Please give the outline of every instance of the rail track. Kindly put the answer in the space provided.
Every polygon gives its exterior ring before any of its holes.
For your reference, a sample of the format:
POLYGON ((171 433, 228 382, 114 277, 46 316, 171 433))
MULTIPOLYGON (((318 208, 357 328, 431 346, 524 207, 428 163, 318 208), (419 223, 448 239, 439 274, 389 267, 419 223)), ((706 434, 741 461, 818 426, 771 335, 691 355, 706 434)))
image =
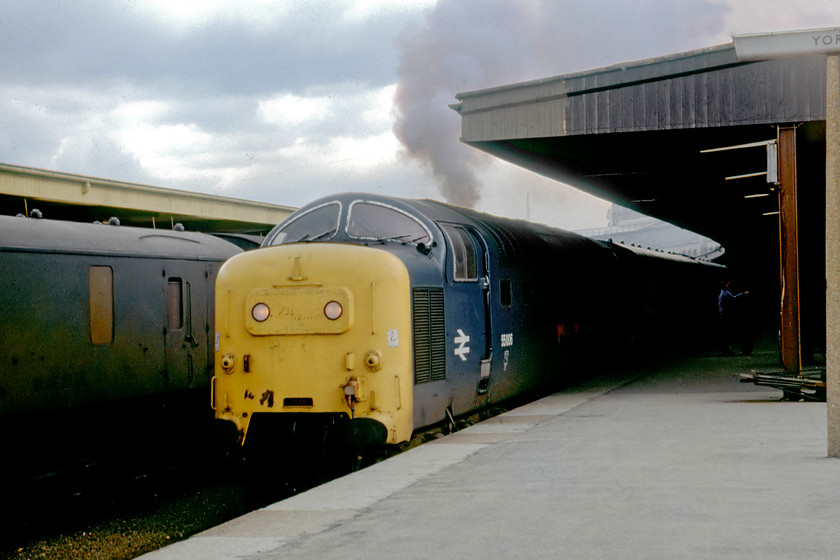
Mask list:
POLYGON ((332 468, 327 472, 316 472, 310 465, 325 462, 322 455, 279 477, 268 477, 241 457, 218 457, 210 461, 160 461, 136 472, 107 472, 97 464, 90 464, 66 479, 59 472, 45 475, 16 499, 17 508, 4 508, 0 541, 0 560, 30 560, 48 558, 58 560, 85 558, 106 560, 129 559, 157 549, 355 470, 369 465, 503 412, 509 408, 499 406, 431 428, 415 435, 408 444, 387 449, 370 457, 339 458, 341 469, 332 468))

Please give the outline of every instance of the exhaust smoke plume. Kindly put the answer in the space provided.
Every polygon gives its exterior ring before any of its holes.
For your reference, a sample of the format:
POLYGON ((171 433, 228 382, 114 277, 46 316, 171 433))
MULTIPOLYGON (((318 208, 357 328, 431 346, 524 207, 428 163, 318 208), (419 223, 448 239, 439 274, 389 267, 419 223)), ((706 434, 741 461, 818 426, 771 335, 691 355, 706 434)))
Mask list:
POLYGON ((494 158, 459 142, 461 117, 448 106, 456 102, 455 94, 643 58, 708 46, 707 40, 722 28, 725 8, 715 0, 676 0, 666 3, 649 1, 621 3, 610 0, 498 0, 439 0, 421 25, 407 29, 398 42, 400 61, 395 102, 397 114, 394 132, 404 147, 406 156, 420 161, 431 170, 441 193, 448 202, 472 207, 481 198, 481 185, 475 172, 494 158))

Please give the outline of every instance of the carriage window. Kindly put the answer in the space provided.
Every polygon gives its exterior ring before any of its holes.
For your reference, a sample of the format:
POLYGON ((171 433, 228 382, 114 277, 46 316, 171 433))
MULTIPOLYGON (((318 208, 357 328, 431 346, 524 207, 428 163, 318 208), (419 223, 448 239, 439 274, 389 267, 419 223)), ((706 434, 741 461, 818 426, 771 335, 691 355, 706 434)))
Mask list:
POLYGON ((183 305, 182 294, 182 282, 181 278, 169 278, 168 283, 168 330, 178 330, 182 328, 183 305))
POLYGON ((416 243, 429 243, 430 236, 426 228, 409 215, 390 207, 364 202, 359 202, 352 205, 349 215, 347 229, 347 234, 354 238, 383 240, 388 239, 416 243))
POLYGON ((477 280, 476 250, 470 235, 464 228, 447 225, 441 225, 450 241, 452 248, 452 256, 454 267, 454 278, 456 281, 473 280, 477 280))
POLYGON ((279 245, 285 243, 291 243, 303 241, 316 241, 330 238, 337 232, 340 209, 339 203, 330 203, 323 206, 317 207, 290 221, 281 223, 273 237, 269 237, 267 245, 279 245))
POLYGON ((92 344, 97 345, 107 344, 113 341, 113 319, 114 315, 113 272, 110 267, 100 266, 91 266, 89 270, 89 299, 90 321, 90 339, 92 344))

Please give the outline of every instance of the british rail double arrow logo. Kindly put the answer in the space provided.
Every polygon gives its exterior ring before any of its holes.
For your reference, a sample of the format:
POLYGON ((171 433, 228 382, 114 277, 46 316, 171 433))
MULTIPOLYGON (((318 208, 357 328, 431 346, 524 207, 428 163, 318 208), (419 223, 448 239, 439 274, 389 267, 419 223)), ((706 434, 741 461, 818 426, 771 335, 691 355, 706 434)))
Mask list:
POLYGON ((466 354, 470 353, 470 348, 466 344, 470 341, 470 337, 464 333, 461 329, 457 329, 458 336, 454 338, 454 342, 459 345, 453 352, 463 361, 467 361, 466 354))

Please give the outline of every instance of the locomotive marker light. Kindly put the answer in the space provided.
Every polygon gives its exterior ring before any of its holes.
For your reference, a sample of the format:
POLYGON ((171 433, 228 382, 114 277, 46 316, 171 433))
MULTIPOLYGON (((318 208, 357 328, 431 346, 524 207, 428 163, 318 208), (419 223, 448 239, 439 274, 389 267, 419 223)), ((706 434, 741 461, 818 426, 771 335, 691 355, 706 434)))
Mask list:
POLYGON ((324 309, 324 313, 327 318, 331 320, 336 320, 342 316, 343 309, 340 303, 335 301, 331 301, 327 303, 324 309))
POLYGON ((268 306, 264 303, 257 303, 252 309, 251 314, 255 321, 259 322, 263 322, 268 319, 270 314, 270 310, 268 306))

